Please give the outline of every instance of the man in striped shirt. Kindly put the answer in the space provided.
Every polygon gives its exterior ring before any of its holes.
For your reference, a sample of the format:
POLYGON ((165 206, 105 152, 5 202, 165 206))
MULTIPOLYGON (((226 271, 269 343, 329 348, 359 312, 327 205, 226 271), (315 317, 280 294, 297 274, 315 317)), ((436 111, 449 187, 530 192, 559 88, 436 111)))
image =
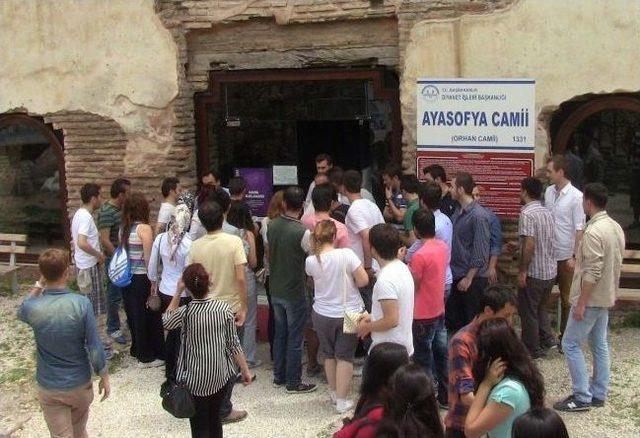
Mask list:
POLYGON ((542 184, 537 178, 526 178, 521 182, 521 198, 523 205, 519 220, 519 234, 521 241, 518 283, 518 309, 522 324, 522 339, 534 359, 544 356, 546 350, 556 344, 556 339, 552 331, 546 307, 557 273, 557 264, 555 260, 553 247, 554 231, 554 222, 552 213, 540 203, 542 192, 542 184))

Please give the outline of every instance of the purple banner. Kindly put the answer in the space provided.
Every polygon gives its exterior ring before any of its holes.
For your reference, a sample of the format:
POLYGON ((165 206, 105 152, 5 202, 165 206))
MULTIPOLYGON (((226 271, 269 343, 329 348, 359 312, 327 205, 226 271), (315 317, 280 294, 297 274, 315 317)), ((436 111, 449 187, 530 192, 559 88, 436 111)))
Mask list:
POLYGON ((244 178, 247 184, 247 192, 245 200, 251 209, 252 215, 260 217, 264 217, 267 215, 268 207, 273 191, 272 168, 234 168, 234 175, 244 178))

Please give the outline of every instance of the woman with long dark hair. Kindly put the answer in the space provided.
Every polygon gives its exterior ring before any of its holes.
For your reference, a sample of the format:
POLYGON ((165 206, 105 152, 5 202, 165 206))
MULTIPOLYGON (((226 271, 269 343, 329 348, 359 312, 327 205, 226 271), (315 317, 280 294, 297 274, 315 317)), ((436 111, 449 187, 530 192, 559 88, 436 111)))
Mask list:
POLYGON ((388 396, 389 390, 388 386, 390 378, 397 369, 409 363, 409 357, 406 347, 396 343, 384 342, 373 347, 364 365, 359 399, 356 406, 353 418, 348 421, 342 429, 334 434, 334 438, 367 438, 374 437, 379 423, 383 416, 384 406, 388 396))
POLYGON ((390 379, 388 396, 384 406, 384 417, 376 433, 376 437, 394 438, 415 437, 440 438, 444 436, 442 421, 440 417, 432 379, 427 375, 422 366, 415 364, 407 364, 398 369, 390 379))
POLYGON ((486 434, 491 438, 510 438, 512 434, 512 426, 515 419, 530 409, 543 407, 545 391, 543 378, 525 347, 507 320, 502 318, 494 318, 482 322, 478 329, 478 356, 473 368, 473 376, 476 383, 476 392, 465 423, 465 433, 468 438, 475 438, 486 434))
POLYGON ((241 236, 247 255, 247 264, 245 270, 245 276, 247 287, 247 313, 244 326, 244 333, 242 341, 242 346, 251 369, 260 365, 261 363, 256 356, 257 346, 256 342, 257 326, 257 284, 254 270, 257 266, 257 250, 256 235, 257 231, 249 210, 244 202, 232 201, 227 216, 227 222, 240 230, 241 236))
POLYGON ((244 386, 251 384, 252 380, 240 343, 234 321, 234 314, 227 302, 212 299, 209 295, 209 275, 201 264, 196 263, 187 266, 183 273, 176 292, 163 317, 164 327, 168 330, 174 330, 182 326, 183 340, 180 350, 176 371, 176 381, 185 383, 194 399, 195 415, 190 420, 192 437, 223 437, 223 432, 220 411, 226 393, 235 382, 236 364, 240 369, 244 386), (193 299, 187 304, 180 307, 180 296, 186 287, 193 299))
POLYGON ((147 303, 150 294, 151 284, 147 274, 153 243, 153 230, 149 224, 149 204, 142 193, 132 193, 126 198, 123 206, 122 219, 121 242, 127 252, 131 266, 132 280, 130 285, 124 288, 123 293, 124 308, 127 316, 127 321, 132 337, 130 352, 139 362, 139 366, 143 368, 160 366, 164 364, 165 352, 164 337, 161 318, 161 314, 148 308, 147 303))

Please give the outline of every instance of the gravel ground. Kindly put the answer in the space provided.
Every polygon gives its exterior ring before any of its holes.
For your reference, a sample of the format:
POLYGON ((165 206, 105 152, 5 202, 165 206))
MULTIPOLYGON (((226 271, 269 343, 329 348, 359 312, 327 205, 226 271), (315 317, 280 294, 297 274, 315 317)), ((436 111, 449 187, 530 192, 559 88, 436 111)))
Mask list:
MULTIPOLYGON (((313 380, 321 386, 317 392, 305 395, 289 395, 271 385, 272 374, 269 364, 257 369, 258 380, 249 387, 236 386, 233 399, 236 407, 249 411, 249 418, 243 422, 225 426, 225 435, 233 437, 302 437, 329 436, 340 423, 340 418, 329 405, 326 386, 317 379, 313 380)), ((122 359, 115 364, 116 371, 111 375, 112 396, 102 404, 96 400, 92 405, 88 428, 91 436, 104 437, 183 437, 189 435, 188 421, 175 419, 161 409, 158 393, 159 386, 163 379, 162 369, 138 369, 126 354, 122 354, 122 359)), ((611 334, 612 356, 612 387, 607 406, 584 413, 563 415, 571 437, 640 437, 640 329, 614 329, 611 334)), ((12 315, 18 300, 0 297, 0 413, 0 436, 22 423, 22 428, 14 432, 11 437, 42 437, 48 435, 45 423, 33 398, 33 386, 25 369, 33 372, 33 344, 12 315), (5 376, 17 376, 16 381, 11 381, 5 376)), ((538 362, 546 381, 549 404, 570 393, 570 379, 563 357, 554 351, 549 357, 538 362)), ((266 360, 267 350, 265 345, 260 345, 261 359, 266 360)), ((359 381, 354 380, 352 391, 354 398, 359 381)))

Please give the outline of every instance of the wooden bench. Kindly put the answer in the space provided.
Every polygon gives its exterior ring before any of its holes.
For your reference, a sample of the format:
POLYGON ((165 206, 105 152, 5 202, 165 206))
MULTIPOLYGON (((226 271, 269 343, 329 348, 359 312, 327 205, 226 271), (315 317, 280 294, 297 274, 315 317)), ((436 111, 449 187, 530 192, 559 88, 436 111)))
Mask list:
POLYGON ((0 264, 0 277, 8 274, 12 274, 11 287, 15 294, 18 290, 17 272, 19 268, 16 262, 16 254, 23 254, 27 251, 25 245, 18 246, 17 243, 21 243, 26 244, 27 240, 27 235, 17 234, 6 234, 0 233, 0 254, 9 254, 9 261, 8 265, 0 264))

